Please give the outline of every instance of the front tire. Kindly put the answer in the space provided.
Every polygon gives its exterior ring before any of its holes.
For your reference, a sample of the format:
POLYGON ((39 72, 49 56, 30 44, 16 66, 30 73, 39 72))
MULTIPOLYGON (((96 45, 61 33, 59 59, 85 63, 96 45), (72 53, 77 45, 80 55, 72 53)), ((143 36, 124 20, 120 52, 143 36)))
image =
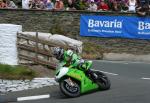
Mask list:
POLYGON ((70 81, 68 77, 67 79, 61 80, 59 84, 60 85, 60 89, 62 92, 62 93, 68 97, 76 97, 80 96, 80 87, 78 83, 76 81, 72 80, 70 81), (74 83, 73 84, 73 86, 70 85, 70 82, 74 83))

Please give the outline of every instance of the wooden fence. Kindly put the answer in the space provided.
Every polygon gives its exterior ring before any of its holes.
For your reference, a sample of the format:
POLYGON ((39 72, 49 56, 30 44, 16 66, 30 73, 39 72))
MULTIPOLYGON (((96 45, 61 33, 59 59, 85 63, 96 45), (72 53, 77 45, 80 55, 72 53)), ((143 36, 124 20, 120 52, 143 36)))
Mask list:
MULTIPOLYGON (((37 32, 35 37, 28 35, 26 35, 22 33, 17 33, 17 43, 18 53, 19 63, 24 64, 37 64, 49 66, 49 67, 54 68, 56 67, 56 60, 57 59, 53 58, 50 48, 53 47, 54 47, 58 46, 57 44, 49 42, 50 41, 47 41, 39 39, 39 37, 38 32, 37 32), (31 44, 32 42, 32 46, 31 44), (41 57, 43 58, 40 58, 41 57), (23 61, 25 62, 22 62, 23 61)), ((67 48, 71 48, 66 46, 60 45, 58 45, 60 46, 67 49, 67 48)))

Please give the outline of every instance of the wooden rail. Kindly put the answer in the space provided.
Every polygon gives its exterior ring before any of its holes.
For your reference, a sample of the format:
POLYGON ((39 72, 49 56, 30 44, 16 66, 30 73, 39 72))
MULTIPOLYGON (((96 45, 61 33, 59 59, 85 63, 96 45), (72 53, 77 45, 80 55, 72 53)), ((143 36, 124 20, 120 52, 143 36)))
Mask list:
MULTIPOLYGON (((32 41, 38 44, 39 43, 44 45, 48 45, 50 47, 60 46, 66 49, 74 49, 74 48, 67 46, 66 46, 59 44, 60 45, 50 42, 51 41, 47 41, 39 39, 37 40, 39 41, 36 41, 36 37, 35 37, 28 35, 29 36, 19 33, 17 33, 17 38, 19 39, 23 39, 28 41, 32 41)), ((38 34, 39 33, 35 34, 38 35, 38 34)), ((38 39, 38 36, 37 37, 38 39)), ((67 45, 67 44, 66 43, 66 45, 67 45)))
MULTIPOLYGON (((30 61, 34 63, 35 64, 37 64, 49 66, 52 68, 55 68, 56 66, 56 65, 52 59, 52 55, 50 50, 46 50, 48 49, 50 48, 48 48, 46 49, 45 46, 50 47, 52 47, 59 46, 54 43, 51 43, 45 40, 41 40, 39 37, 38 33, 37 32, 35 37, 29 35, 25 35, 21 33, 17 33, 17 40, 18 56, 19 60, 23 60, 27 61, 27 63, 30 61), (40 59, 39 56, 43 56, 44 59, 40 59), (31 41, 33 43, 32 46, 29 42, 31 41), (40 47, 39 47, 39 44, 44 46, 40 47), (25 41, 24 42, 24 43, 20 41, 21 40, 25 41), (25 52, 27 53, 25 55, 24 51, 25 52), (35 55, 30 55, 33 54, 35 55), (23 50, 24 52, 22 52, 23 50)), ((66 48, 65 46, 64 48, 66 48)))
POLYGON ((56 64, 46 61, 39 59, 38 59, 35 57, 26 56, 21 54, 19 54, 19 58, 22 59, 30 61, 37 63, 41 65, 45 65, 51 67, 52 68, 56 68, 56 64))
MULTIPOLYGON (((20 49, 32 52, 35 52, 35 47, 30 46, 23 44, 18 44, 18 48, 20 48, 20 49)), ((48 51, 42 49, 38 49, 37 53, 38 52, 40 54, 45 55, 51 57, 52 57, 52 53, 51 55, 48 51)))

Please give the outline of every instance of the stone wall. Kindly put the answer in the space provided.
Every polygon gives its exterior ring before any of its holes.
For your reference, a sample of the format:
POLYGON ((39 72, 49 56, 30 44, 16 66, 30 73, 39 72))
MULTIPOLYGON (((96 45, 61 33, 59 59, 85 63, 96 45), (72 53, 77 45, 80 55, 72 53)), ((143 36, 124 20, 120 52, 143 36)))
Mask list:
POLYGON ((67 12, 61 11, 53 11, 33 10, 6 10, 2 9, 4 10, 0 10, 0 23, 9 23, 21 25, 23 26, 23 31, 32 31, 47 32, 61 34, 78 39, 82 40, 84 42, 88 42, 93 43, 97 45, 99 45, 105 50, 107 50, 105 52, 123 53, 140 54, 149 54, 150 50, 150 41, 148 40, 139 40, 129 39, 111 38, 106 38, 86 37, 81 37, 79 36, 79 32, 80 22, 79 22, 81 13, 82 14, 93 15, 133 15, 135 16, 137 14, 124 13, 108 12, 110 13, 100 12, 91 12, 77 11, 71 12, 73 11, 65 11, 67 12))
MULTIPOLYGON (((1 10, 0 11, 0 23, 9 23, 23 25, 23 31, 32 31, 47 32, 58 33, 68 35, 79 35, 80 16, 81 14, 94 15, 112 15, 117 15, 117 13, 113 13, 111 12, 107 13, 103 12, 99 13, 100 12, 94 12, 76 11, 58 11, 54 11, 36 10, 21 10, 23 9, 16 10, 12 10, 5 9, 1 10)), ((132 15, 130 14, 124 14, 127 15, 132 15)))
POLYGON ((33 31, 48 32, 52 32, 66 34, 78 34, 79 32, 79 21, 80 13, 78 12, 75 13, 71 12, 55 12, 45 11, 39 10, 41 11, 29 10, 0 10, 0 14, 3 16, 0 16, 0 23, 9 23, 23 25, 23 31, 33 31))

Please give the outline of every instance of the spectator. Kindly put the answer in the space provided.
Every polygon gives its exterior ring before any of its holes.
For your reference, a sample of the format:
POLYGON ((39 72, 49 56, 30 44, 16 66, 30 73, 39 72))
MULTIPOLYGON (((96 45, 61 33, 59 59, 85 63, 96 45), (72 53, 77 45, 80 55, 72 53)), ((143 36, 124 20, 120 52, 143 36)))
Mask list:
POLYGON ((51 10, 54 9, 54 4, 51 0, 47 0, 46 4, 46 8, 47 10, 51 10))
POLYGON ((128 2, 129 6, 129 11, 132 12, 136 12, 136 3, 137 5, 136 0, 129 0, 129 4, 128 2))
POLYGON ((29 9, 29 0, 22 0, 22 8, 25 9, 29 9))
POLYGON ((148 13, 150 8, 149 7, 149 3, 150 1, 148 0, 139 0, 139 7, 137 8, 137 12, 140 16, 144 16, 148 13))
POLYGON ((107 3, 106 4, 104 0, 101 0, 100 4, 99 2, 98 10, 107 11, 109 10, 109 7, 107 3))
POLYGON ((29 0, 29 8, 32 9, 36 9, 36 7, 35 0, 29 0))
POLYGON ((76 10, 74 3, 74 1, 72 0, 67 0, 67 6, 66 10, 76 10))
POLYGON ((64 8, 64 3, 60 0, 56 0, 54 8, 56 10, 63 10, 64 8))
POLYGON ((34 8, 39 9, 45 9, 45 6, 43 1, 41 0, 35 0, 35 5, 36 7, 34 8))
POLYGON ((139 0, 139 6, 143 9, 145 10, 149 8, 149 6, 150 0, 139 0))
POLYGON ((128 11, 129 9, 129 1, 127 0, 121 0, 121 7, 122 11, 128 11))
POLYGON ((48 0, 42 0, 44 4, 45 5, 46 5, 48 0))
POLYGON ((88 10, 93 11, 97 11, 97 6, 94 1, 95 0, 91 0, 91 2, 90 2, 88 10))
POLYGON ((94 1, 98 6, 101 1, 102 0, 100 0, 94 0, 94 1))
POLYGON ((74 0, 74 4, 76 9, 79 10, 87 10, 88 8, 88 4, 89 6, 88 1, 84 0, 74 0))
POLYGON ((15 8, 13 9, 18 8, 13 1, 7 0, 6 1, 7 8, 15 8))
POLYGON ((140 6, 144 8, 145 5, 146 7, 149 3, 149 0, 140 0, 140 6))
POLYGON ((121 11, 121 6, 119 1, 114 0, 112 3, 112 10, 115 11, 121 11))
POLYGON ((0 8, 6 8, 7 7, 6 2, 5 4, 3 0, 0 0, 0 8))

